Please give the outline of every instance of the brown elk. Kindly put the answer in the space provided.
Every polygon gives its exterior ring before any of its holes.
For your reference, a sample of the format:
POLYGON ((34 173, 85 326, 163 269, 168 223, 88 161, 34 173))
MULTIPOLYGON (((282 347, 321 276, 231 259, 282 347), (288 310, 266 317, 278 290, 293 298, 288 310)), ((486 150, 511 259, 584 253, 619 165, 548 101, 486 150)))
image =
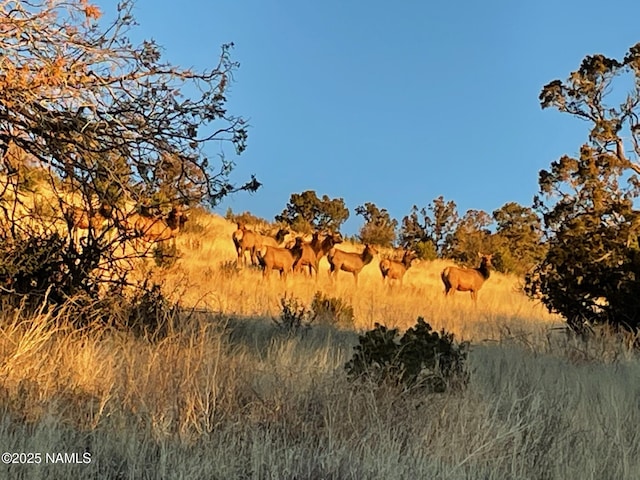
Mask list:
POLYGON ((336 244, 341 243, 343 239, 339 232, 333 233, 334 232, 324 233, 314 232, 311 241, 302 243, 302 254, 294 266, 294 271, 299 272, 306 266, 309 270, 309 275, 312 276, 314 270, 317 279, 319 268, 319 262, 336 244))
POLYGON ((240 266, 242 260, 243 267, 247 263, 244 255, 245 250, 243 247, 242 241, 245 235, 245 231, 249 231, 251 235, 253 232, 246 229, 246 225, 240 222, 237 222, 237 230, 233 232, 232 236, 232 240, 234 244, 237 256, 237 266, 240 266))
POLYGON ((346 252, 334 248, 326 255, 330 265, 329 275, 336 279, 338 271, 342 270, 353 274, 356 286, 358 283, 358 275, 363 268, 372 261, 373 257, 379 252, 372 246, 367 243, 362 253, 346 252))
POLYGON ((93 230, 94 234, 96 234, 102 230, 107 219, 105 215, 101 213, 101 209, 90 212, 80 207, 69 205, 64 210, 63 214, 71 233, 74 244, 79 246, 80 234, 80 230, 93 230))
POLYGON ((187 220, 186 214, 178 207, 174 206, 166 218, 138 214, 135 218, 134 223, 135 231, 145 240, 149 242, 161 242, 169 240, 175 240, 177 234, 184 225, 187 220))
POLYGON ((257 256, 259 263, 263 268, 263 278, 268 278, 271 270, 278 270, 282 279, 286 280, 287 274, 293 271, 293 265, 300 257, 302 253, 302 240, 298 238, 295 243, 291 248, 284 248, 267 246, 257 252, 257 256))
MULTIPOLYGON (((159 243, 171 240, 175 243, 177 234, 188 220, 187 214, 178 206, 173 206, 169 214, 165 217, 151 215, 147 208, 142 208, 140 213, 134 212, 126 215, 119 223, 130 233, 126 234, 134 237, 136 246, 139 246, 141 240, 150 243, 159 243)), ((125 243, 121 245, 125 250, 125 243)))
POLYGON ((467 291, 471 292, 471 297, 474 302, 477 302, 477 295, 485 281, 489 278, 492 265, 491 261, 492 255, 486 255, 478 253, 481 260, 478 268, 472 269, 468 268, 450 267, 445 268, 441 273, 441 278, 445 287, 445 295, 449 296, 454 294, 456 290, 464 292, 467 291))
POLYGON ((289 232, 287 229, 280 228, 274 237, 263 235, 248 229, 244 223, 238 222, 236 231, 232 234, 232 238, 237 254, 237 265, 246 266, 245 252, 249 252, 252 264, 257 266, 259 263, 257 256, 258 252, 265 253, 265 247, 269 246, 274 247, 279 247, 284 243, 285 239, 289 232))
POLYGON ((413 260, 417 258, 416 252, 408 250, 404 252, 401 262, 388 259, 384 259, 380 261, 379 266, 383 280, 383 285, 386 281, 397 280, 401 287, 403 280, 403 278, 406 272, 411 266, 413 260))
POLYGON ((274 236, 269 235, 259 234, 260 238, 260 246, 259 248, 263 249, 267 246, 274 247, 281 247, 285 244, 286 240, 289 235, 290 231, 284 228, 279 228, 274 236))

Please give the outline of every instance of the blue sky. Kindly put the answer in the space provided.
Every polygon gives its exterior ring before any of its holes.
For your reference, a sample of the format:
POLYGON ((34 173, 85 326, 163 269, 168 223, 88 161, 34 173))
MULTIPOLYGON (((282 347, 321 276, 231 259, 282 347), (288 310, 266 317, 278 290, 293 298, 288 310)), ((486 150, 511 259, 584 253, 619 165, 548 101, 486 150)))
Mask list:
MULTIPOLYGON (((600 53, 620 59, 640 38, 640 1, 574 1, 542 0, 530 2, 510 0, 462 1, 402 1, 396 2, 340 0, 307 1, 233 0, 138 0, 134 12, 140 26, 133 31, 132 39, 152 38, 163 47, 166 60, 184 67, 209 68, 215 65, 221 43, 234 42, 233 59, 241 63, 229 96, 229 112, 246 117, 251 125, 247 150, 239 158, 231 179, 240 184, 254 173, 264 186, 255 194, 241 193, 228 198, 216 210, 223 215, 228 206, 237 212, 248 210, 270 220, 283 210, 291 194, 314 189, 319 196, 342 197, 352 213, 342 232, 354 234, 364 221, 354 213, 355 206, 371 201, 400 221, 415 204, 422 208, 440 195, 456 202, 460 215, 470 208, 491 212, 511 200, 529 206, 537 189, 537 172, 564 154, 575 155, 586 138, 587 124, 565 114, 539 108, 538 95, 545 84, 554 79, 566 79, 586 55, 600 53)), ((107 17, 115 8, 111 2, 98 1, 107 17)))

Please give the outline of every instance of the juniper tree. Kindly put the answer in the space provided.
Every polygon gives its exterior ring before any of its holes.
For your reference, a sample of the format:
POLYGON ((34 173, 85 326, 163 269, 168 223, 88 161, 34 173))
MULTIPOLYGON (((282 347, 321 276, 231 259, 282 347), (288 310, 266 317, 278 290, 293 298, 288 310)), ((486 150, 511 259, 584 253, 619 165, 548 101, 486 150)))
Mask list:
POLYGON ((295 230, 301 232, 308 233, 314 230, 321 230, 326 229, 334 231, 339 231, 340 227, 349 217, 349 211, 346 207, 342 198, 331 199, 327 195, 323 195, 321 199, 317 197, 316 191, 309 190, 299 194, 294 192, 290 197, 290 200, 281 214, 275 217, 276 221, 285 223, 289 225, 295 230))
POLYGON ((636 332, 640 323, 640 252, 638 245, 640 222, 636 200, 640 191, 639 173, 640 137, 639 107, 640 101, 640 44, 635 44, 621 61, 598 54, 585 57, 577 70, 571 73, 566 81, 555 80, 544 86, 539 98, 543 109, 554 108, 588 122, 590 126, 588 138, 576 156, 564 155, 539 174, 540 193, 535 199, 535 206, 542 213, 548 241, 548 252, 528 281, 528 292, 540 294, 544 303, 552 310, 562 314, 572 328, 580 331, 585 323, 605 323, 636 332))
POLYGON ((389 247, 393 246, 396 236, 397 220, 391 218, 386 209, 379 209, 374 203, 368 202, 363 205, 356 207, 355 212, 364 218, 365 222, 360 229, 358 236, 360 242, 367 244, 373 244, 385 247, 389 247))

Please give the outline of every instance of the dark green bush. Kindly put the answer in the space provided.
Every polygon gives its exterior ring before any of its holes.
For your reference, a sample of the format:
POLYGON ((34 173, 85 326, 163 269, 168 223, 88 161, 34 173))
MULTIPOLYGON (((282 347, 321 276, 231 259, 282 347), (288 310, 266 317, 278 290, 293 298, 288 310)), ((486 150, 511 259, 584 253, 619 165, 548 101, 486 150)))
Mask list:
POLYGON ((60 304, 70 297, 80 293, 87 294, 95 298, 98 290, 95 276, 91 274, 98 264, 101 252, 98 248, 85 248, 80 251, 68 244, 66 239, 56 233, 50 234, 45 233, 41 235, 16 235, 12 238, 5 239, 0 245, 0 285, 4 288, 0 290, 3 300, 15 303, 26 299, 28 305, 39 306, 45 298, 47 303, 60 304))
POLYGON ((552 108, 588 122, 588 135, 583 144, 573 148, 577 155, 564 155, 539 172, 538 180, 539 192, 534 198, 534 208, 542 215, 547 247, 541 261, 527 278, 526 292, 540 299, 550 311, 562 314, 571 329, 582 335, 590 335, 591 328, 612 327, 614 331, 630 333, 637 336, 640 331, 640 213, 638 206, 640 195, 636 157, 638 137, 637 120, 640 113, 640 90, 626 92, 625 81, 640 82, 640 70, 636 67, 639 60, 640 44, 636 44, 619 60, 598 54, 585 56, 578 69, 570 74, 565 81, 554 79, 543 87, 539 97, 542 109, 552 108), (628 159, 626 151, 634 152, 628 159))
POLYGON ((418 317, 416 325, 405 332, 403 336, 399 338, 398 329, 391 329, 376 323, 375 328, 360 336, 358 345, 354 347, 355 352, 352 358, 345 366, 349 378, 353 381, 365 378, 380 384, 390 382, 407 389, 425 389, 432 392, 443 392, 449 390, 459 390, 466 386, 469 376, 466 364, 469 346, 467 342, 459 343, 454 342, 454 335, 443 330, 439 333, 433 332, 431 327, 422 317, 418 317))
POLYGON ((128 301, 127 309, 127 315, 125 327, 138 337, 145 337, 152 341, 159 340, 166 337, 174 328, 178 317, 179 309, 178 305, 168 300, 162 292, 160 285, 154 283, 150 285, 145 281, 142 289, 128 301))

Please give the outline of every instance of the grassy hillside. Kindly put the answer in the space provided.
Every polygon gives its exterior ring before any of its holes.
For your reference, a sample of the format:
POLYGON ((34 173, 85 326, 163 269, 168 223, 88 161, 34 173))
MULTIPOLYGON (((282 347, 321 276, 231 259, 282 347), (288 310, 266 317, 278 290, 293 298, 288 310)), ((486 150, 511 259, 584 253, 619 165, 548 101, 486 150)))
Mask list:
MULTIPOLYGON (((498 338, 497 329, 504 326, 533 328, 545 328, 558 319, 547 313, 543 306, 531 301, 519 292, 521 280, 513 276, 507 276, 494 272, 481 290, 477 307, 473 305, 469 293, 460 292, 450 299, 444 297, 440 273, 444 267, 453 263, 444 261, 419 262, 407 271, 403 285, 383 286, 378 264, 383 251, 362 271, 357 289, 351 274, 341 271, 335 284, 328 277, 329 266, 325 257, 321 260, 318 280, 302 275, 291 276, 283 283, 274 272, 268 282, 263 281, 260 270, 249 268, 234 272, 236 255, 231 238, 235 225, 217 216, 206 215, 194 218, 189 231, 179 238, 178 244, 183 256, 178 265, 162 278, 168 292, 172 292, 185 306, 195 306, 219 313, 255 316, 277 315, 280 307, 279 298, 286 294, 309 303, 316 291, 344 299, 353 306, 358 330, 371 328, 375 322, 405 328, 411 326, 419 314, 431 321, 434 327, 447 329, 466 339, 498 338)), ((336 247, 348 251, 361 251, 363 246, 344 243, 336 247)))
POLYGON ((350 275, 341 271, 336 286, 328 280, 324 260, 319 281, 296 276, 283 283, 274 275, 267 284, 256 269, 234 270, 235 252, 230 238, 235 226, 216 216, 200 216, 177 242, 183 256, 171 270, 154 272, 169 296, 186 308, 175 330, 155 344, 98 324, 79 331, 71 327, 71 317, 4 311, 0 323, 0 442, 5 452, 41 452, 44 460, 38 465, 1 465, 1 478, 296 478, 300 479, 527 478, 638 478, 640 439, 637 434, 640 366, 632 353, 605 338, 586 344, 557 330, 558 320, 518 292, 518 279, 494 273, 480 292, 477 308, 466 293, 443 299, 439 273, 446 262, 424 262, 409 269, 403 288, 383 288, 376 258, 363 272, 357 290, 350 275), (375 322, 407 328, 420 314, 437 329, 444 328, 473 343, 470 355, 471 382, 466 392, 454 394, 407 394, 391 387, 350 385, 343 370, 358 336, 353 328, 316 326, 303 335, 285 336, 274 327, 271 317, 280 314, 279 300, 285 293, 308 304, 317 290, 352 303, 357 329, 367 329, 375 322), (44 464, 45 452, 90 452, 88 464, 44 464))

